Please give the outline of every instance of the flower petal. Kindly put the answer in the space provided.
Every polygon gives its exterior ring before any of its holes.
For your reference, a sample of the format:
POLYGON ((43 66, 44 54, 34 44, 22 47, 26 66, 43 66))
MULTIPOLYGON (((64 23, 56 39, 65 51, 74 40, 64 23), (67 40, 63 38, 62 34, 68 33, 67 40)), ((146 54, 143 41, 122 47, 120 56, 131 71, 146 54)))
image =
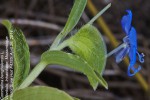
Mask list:
POLYGON ((129 37, 129 41, 131 46, 135 46, 137 49, 137 38, 136 33, 137 35, 135 28, 133 27, 132 26, 128 36, 129 37))
POLYGON ((116 61, 119 61, 123 59, 123 57, 127 52, 128 50, 129 54, 128 54, 130 59, 130 63, 128 67, 128 76, 132 76, 136 74, 141 68, 141 66, 138 66, 138 68, 135 68, 134 66, 136 62, 136 54, 138 55, 139 59, 139 60, 142 64, 144 61, 144 54, 139 54, 137 50, 137 39, 136 32, 135 28, 131 26, 132 18, 132 12, 129 10, 125 11, 127 12, 127 15, 123 16, 121 21, 122 27, 126 34, 126 37, 123 38, 123 42, 128 44, 128 47, 124 49, 123 48, 121 52, 120 50, 116 57, 116 61), (133 71, 131 74, 131 70, 133 71), (130 49, 127 49, 128 48, 130 49))
POLYGON ((133 71, 132 69, 133 73, 129 72, 131 71, 131 66, 135 66, 133 65, 129 65, 128 70, 128 76, 133 76, 138 72, 141 70, 141 66, 138 66, 137 70, 135 67, 134 69, 133 71))
POLYGON ((128 35, 131 27, 132 15, 132 14, 131 10, 127 10, 125 11, 129 14, 123 16, 121 21, 122 27, 126 34, 128 35))
POLYGON ((136 62, 136 49, 134 45, 132 48, 130 48, 129 56, 130 54, 129 58, 130 56, 130 63, 128 69, 128 76, 132 76, 136 74, 138 71, 139 73, 139 71, 141 68, 141 66, 137 67, 139 68, 135 68, 134 66, 136 62), (133 73, 130 72, 132 69, 133 73))
POLYGON ((131 48, 127 47, 126 48, 122 48, 117 52, 115 53, 116 57, 115 55, 116 61, 117 63, 121 62, 124 58, 129 52, 129 49, 131 48))

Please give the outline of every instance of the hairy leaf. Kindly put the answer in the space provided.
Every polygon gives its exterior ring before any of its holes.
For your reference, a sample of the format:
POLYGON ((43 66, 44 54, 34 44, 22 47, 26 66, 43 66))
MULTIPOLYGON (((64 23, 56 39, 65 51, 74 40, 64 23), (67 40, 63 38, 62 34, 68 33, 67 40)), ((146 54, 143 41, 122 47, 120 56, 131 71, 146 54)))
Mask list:
POLYGON ((14 89, 18 87, 23 81, 27 76, 29 72, 30 68, 30 59, 29 48, 27 44, 24 36, 22 31, 18 28, 14 27, 8 20, 4 20, 3 22, 2 20, 2 24, 7 28, 9 35, 10 40, 13 50, 14 67, 14 72, 13 87, 14 89))
POLYGON ((50 49, 55 49, 55 47, 57 47, 61 41, 65 38, 70 31, 75 27, 79 20, 81 16, 83 11, 84 11, 87 1, 88 0, 75 0, 75 2, 72 9, 70 15, 69 13, 69 17, 66 23, 64 28, 63 29, 57 37, 52 45, 50 49))
POLYGON ((33 87, 29 87, 15 91, 13 94, 12 99, 11 98, 11 96, 5 97, 3 100, 74 100, 73 97, 72 97, 63 91, 59 90, 55 88, 42 86, 37 86, 33 87))
MULTIPOLYGON (((106 82, 104 81, 106 80, 100 80, 99 78, 94 71, 90 66, 87 61, 86 61, 80 57, 79 56, 68 53, 67 53, 60 51, 48 51, 44 53, 43 54, 41 59, 42 63, 51 64, 56 64, 66 66, 66 67, 74 69, 76 71, 82 72, 83 73, 87 76, 89 80, 98 82, 102 83, 102 85, 106 88, 108 87, 106 82)), ((91 84, 92 85, 94 90, 96 89, 95 86, 94 86, 91 84)))
POLYGON ((87 0, 75 0, 75 2, 70 14, 67 22, 62 32, 64 34, 65 34, 71 31, 75 26, 78 22, 82 14, 82 12, 83 12, 87 2, 87 0))
MULTIPOLYGON (((102 75, 103 71, 105 67, 106 61, 106 56, 107 52, 105 43, 99 31, 93 26, 89 24, 87 24, 81 28, 77 33, 68 40, 67 41, 68 45, 74 53, 75 53, 85 60, 92 68, 97 74, 100 79, 104 81, 104 80, 101 75, 102 75)), ((91 81, 90 79, 91 84, 96 88, 98 84, 98 81, 92 79, 91 81)), ((104 84, 103 82, 102 84, 104 84)))

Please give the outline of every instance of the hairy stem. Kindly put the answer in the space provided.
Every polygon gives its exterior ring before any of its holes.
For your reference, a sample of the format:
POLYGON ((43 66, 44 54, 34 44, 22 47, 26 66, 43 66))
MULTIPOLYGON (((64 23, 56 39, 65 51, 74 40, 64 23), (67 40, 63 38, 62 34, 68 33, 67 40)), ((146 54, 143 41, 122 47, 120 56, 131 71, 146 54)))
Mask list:
POLYGON ((61 50, 66 47, 68 46, 68 41, 66 40, 64 41, 55 48, 55 50, 61 50))
POLYGON ((27 87, 37 78, 39 74, 43 71, 47 64, 46 64, 42 62, 39 62, 41 63, 37 64, 30 74, 28 76, 23 82, 17 89, 21 89, 27 87))
POLYGON ((67 34, 63 34, 61 31, 54 41, 51 46, 49 50, 55 50, 59 44, 60 42, 61 44, 61 41, 65 38, 67 34))
MULTIPOLYGON (((21 89, 27 87, 37 78, 39 74, 43 71, 47 64, 43 63, 45 62, 40 62, 40 63, 36 65, 32 71, 28 76, 19 87, 19 88, 16 89, 21 89)), ((58 46, 53 50, 60 50, 66 47, 68 43, 67 40, 63 42, 58 46)))

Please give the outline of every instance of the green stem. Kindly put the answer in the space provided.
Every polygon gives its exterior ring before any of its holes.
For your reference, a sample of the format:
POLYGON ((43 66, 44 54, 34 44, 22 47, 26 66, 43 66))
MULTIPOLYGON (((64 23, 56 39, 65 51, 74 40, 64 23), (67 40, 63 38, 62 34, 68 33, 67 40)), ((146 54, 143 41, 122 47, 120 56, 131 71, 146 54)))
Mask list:
POLYGON ((93 23, 97 18, 98 20, 98 17, 102 15, 107 9, 111 7, 111 3, 109 4, 104 8, 95 16, 87 23, 89 24, 93 24, 93 23))
POLYGON ((106 57, 108 58, 109 57, 118 51, 122 48, 126 47, 127 45, 127 43, 124 43, 122 44, 115 49, 113 50, 109 53, 108 53, 106 57))
POLYGON ((63 34, 62 31, 61 31, 52 44, 50 48, 50 50, 54 50, 59 44, 66 36, 68 34, 63 34))
MULTIPOLYGON (((43 62, 40 62, 40 63, 35 66, 35 67, 25 80, 23 82, 17 89, 21 89, 27 87, 37 78, 39 74, 43 71, 47 64, 43 62)), ((63 29, 58 36, 57 36, 52 45, 50 48, 50 50, 60 50, 67 46, 68 45, 68 41, 67 40, 62 42, 61 44, 61 41, 66 37, 67 33, 65 32, 64 34, 63 29)), ((102 14, 112 5, 110 4, 108 5, 99 13, 88 23, 91 24, 102 14)))
MULTIPOLYGON (((50 50, 55 50, 59 44, 59 42, 60 44, 62 40, 67 36, 68 32, 64 30, 66 29, 64 28, 59 34, 56 38, 52 44, 50 48, 50 50)), ((90 24, 91 24, 100 16, 111 6, 111 3, 109 4, 101 11, 93 18, 90 20, 91 21, 87 23, 90 24)))
MULTIPOLYGON (((38 63, 40 64, 37 64, 28 76, 19 87, 19 88, 16 89, 21 89, 27 87, 37 78, 39 74, 43 71, 47 64, 46 64, 42 62, 38 63)), ((55 50, 60 50, 66 47, 68 43, 66 39, 64 42, 63 42, 58 46, 52 49, 55 50)))
POLYGON ((21 89, 27 87, 37 78, 39 74, 43 71, 47 64, 46 64, 42 62, 39 62, 41 63, 37 64, 30 74, 28 76, 23 82, 17 89, 21 89))
POLYGON ((66 47, 68 46, 68 40, 66 40, 64 41, 56 47, 49 50, 61 50, 66 47))

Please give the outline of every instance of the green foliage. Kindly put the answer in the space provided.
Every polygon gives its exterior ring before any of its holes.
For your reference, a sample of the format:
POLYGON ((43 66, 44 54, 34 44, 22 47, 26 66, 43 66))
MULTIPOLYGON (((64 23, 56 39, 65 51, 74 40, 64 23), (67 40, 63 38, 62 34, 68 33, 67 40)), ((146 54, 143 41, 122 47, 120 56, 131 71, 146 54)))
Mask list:
POLYGON ((4 20, 3 22, 2 20, 2 24, 7 28, 9 35, 11 44, 13 49, 14 65, 14 72, 13 87, 14 89, 18 87, 24 80, 27 76, 29 72, 30 68, 30 59, 29 48, 27 44, 24 36, 22 31, 18 28, 14 27, 8 20, 4 20))
POLYGON ((106 63, 106 57, 105 57, 107 53, 106 46, 101 34, 100 33, 97 29, 97 28, 89 24, 88 24, 84 26, 76 33, 76 34, 69 39, 68 44, 71 49, 78 55, 85 59, 94 70, 99 73, 102 74, 103 71, 106 63))
MULTIPOLYGON (((89 63, 90 62, 88 62, 80 57, 79 56, 68 53, 67 53, 60 51, 48 51, 46 52, 42 55, 41 62, 48 64, 46 65, 51 64, 55 64, 62 65, 66 67, 71 68, 76 71, 82 72, 83 73, 87 76, 91 83, 92 83, 96 82, 94 81, 99 82, 106 88, 108 87, 106 82, 104 81, 106 80, 100 79, 99 78, 91 67, 89 63)), ((92 85, 94 90, 97 88, 92 84, 90 85, 92 85)))
MULTIPOLYGON (((34 87, 29 87, 15 91, 13 94, 13 95, 10 96, 4 98, 3 100, 70 100, 74 100, 74 98, 73 98, 69 95, 63 91, 59 90, 55 88, 42 86, 36 86, 34 87), (12 96, 12 99, 11 98, 11 96, 12 96)), ((78 100, 80 99, 75 99, 77 100, 78 100)))
MULTIPOLYGON (((90 83, 94 90, 97 88, 99 82, 100 83, 106 88, 108 88, 107 82, 103 79, 102 74, 105 68, 106 60, 106 54, 107 52, 105 43, 100 33, 95 27, 91 25, 102 13, 110 7, 110 5, 109 5, 101 12, 95 17, 87 24, 82 27, 75 35, 64 41, 63 40, 67 35, 75 26, 78 22, 86 5, 87 1, 88 0, 75 0, 75 2, 70 14, 67 22, 64 28, 57 37, 49 50, 43 53, 41 57, 41 60, 31 72, 28 76, 30 66, 30 62, 29 49, 24 36, 21 30, 13 26, 12 25, 9 21, 5 20, 1 23, 7 28, 12 46, 13 47, 14 57, 14 78, 13 87, 15 90, 13 93, 13 100, 79 100, 76 98, 74 98, 70 96, 64 92, 54 88, 48 87, 28 87, 44 69, 47 65, 51 65, 55 64, 70 68, 74 70, 82 73, 86 75, 89 79, 90 83), (68 53, 61 51, 60 50, 64 48, 64 47, 68 46, 75 54, 68 53)), ((2 100, 6 100, 6 97, 5 99, 2 100)))
POLYGON ((63 30, 62 29, 62 34, 67 34, 68 33, 75 27, 79 20, 82 14, 82 12, 83 12, 87 2, 87 0, 75 0, 75 2, 70 14, 69 13, 69 17, 67 21, 63 30))
MULTIPOLYGON (((107 84, 103 78, 101 77, 103 76, 101 76, 105 67, 106 61, 106 57, 105 57, 107 53, 106 46, 104 41, 101 35, 97 29, 93 26, 89 24, 87 24, 81 28, 77 33, 68 40, 67 41, 68 45, 75 54, 76 52, 76 55, 78 55, 82 58, 89 64, 93 71, 94 70, 97 74, 99 77, 100 75, 100 79, 103 80, 101 84, 106 88, 107 88, 107 84)), ((95 90, 98 84, 98 81, 94 80, 95 79, 91 79, 89 80, 91 84, 94 88, 95 90)))
POLYGON ((78 22, 82 14, 82 12, 83 12, 87 2, 87 0, 75 0, 73 7, 70 14, 69 13, 69 17, 65 25, 65 26, 58 36, 57 36, 50 49, 56 49, 56 48, 59 44, 67 35, 76 25, 78 22))

